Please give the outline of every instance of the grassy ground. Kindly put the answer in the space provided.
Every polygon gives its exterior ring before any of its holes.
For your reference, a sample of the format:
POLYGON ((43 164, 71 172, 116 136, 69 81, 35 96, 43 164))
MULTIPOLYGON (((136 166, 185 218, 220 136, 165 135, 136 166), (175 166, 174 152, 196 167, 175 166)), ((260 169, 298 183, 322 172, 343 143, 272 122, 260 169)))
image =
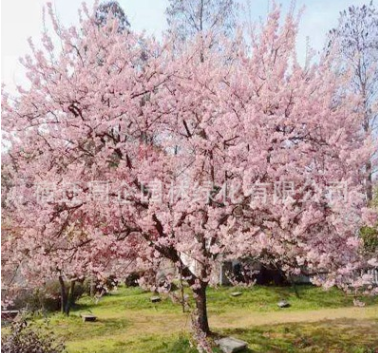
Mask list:
MULTIPOLYGON (((326 292, 318 288, 307 286, 299 286, 299 299, 292 288, 261 287, 256 286, 250 289, 223 288, 209 289, 208 298, 210 325, 215 332, 222 335, 230 335, 247 341, 252 352, 286 353, 290 352, 369 353, 378 353, 378 300, 373 298, 363 298, 367 305, 363 308, 353 307, 353 297, 346 296, 335 288, 326 292), (292 304, 290 308, 278 309, 277 302, 284 298, 292 304), (231 297, 231 293, 237 290, 243 293, 238 297, 231 297)), ((151 292, 144 292, 138 288, 129 289, 121 288, 117 291, 103 298, 96 306, 88 296, 81 299, 69 318, 64 317, 59 314, 49 317, 47 321, 50 328, 65 340, 69 353, 122 353, 126 352, 141 353, 195 353, 194 349, 190 347, 189 337, 190 317, 188 313, 183 313, 180 304, 173 304, 168 297, 162 296, 162 302, 155 304, 150 303, 151 292), (93 312, 98 317, 98 321, 93 323, 83 323, 79 314, 93 312)), ((35 320, 33 325, 38 325, 46 320, 35 320)))

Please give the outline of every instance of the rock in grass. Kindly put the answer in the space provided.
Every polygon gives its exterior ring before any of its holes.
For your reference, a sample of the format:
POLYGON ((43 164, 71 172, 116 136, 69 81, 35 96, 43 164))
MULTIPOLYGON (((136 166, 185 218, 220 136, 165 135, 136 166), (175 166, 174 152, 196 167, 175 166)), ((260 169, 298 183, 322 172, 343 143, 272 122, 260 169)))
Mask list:
POLYGON ((1 313, 1 319, 7 322, 11 322, 18 316, 19 312, 18 310, 2 310, 1 313))
POLYGON ((93 322, 97 320, 97 317, 95 315, 89 314, 82 314, 81 316, 83 320, 83 322, 93 322))
POLYGON ((281 308, 285 308, 290 307, 290 304, 285 300, 281 300, 277 305, 281 308))
POLYGON ((242 295, 242 293, 240 292, 232 292, 231 295, 233 297, 237 297, 242 295))
POLYGON ((227 337, 217 340, 214 341, 218 345, 222 352, 227 353, 241 352, 246 349, 248 345, 247 342, 241 341, 243 340, 236 339, 232 337, 227 337))
POLYGON ((150 298, 150 299, 152 303, 156 303, 161 301, 161 298, 158 296, 154 296, 150 298))

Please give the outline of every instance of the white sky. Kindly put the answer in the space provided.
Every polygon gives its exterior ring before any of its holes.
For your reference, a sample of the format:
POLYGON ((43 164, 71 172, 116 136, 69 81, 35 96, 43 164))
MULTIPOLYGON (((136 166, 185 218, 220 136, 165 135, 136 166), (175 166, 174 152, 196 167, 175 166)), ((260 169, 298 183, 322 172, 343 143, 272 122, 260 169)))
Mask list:
MULTIPOLYGON (((17 59, 28 52, 27 37, 37 38, 42 29, 42 8, 47 0, 1 0, 1 57, 2 81, 11 89, 17 84, 22 84, 24 75, 22 67, 17 59)), ((337 25, 339 12, 351 5, 361 5, 371 0, 297 0, 296 8, 298 9, 305 5, 306 9, 302 19, 298 47, 300 57, 305 57, 306 37, 310 38, 311 46, 318 50, 322 49, 327 31, 337 25)), ((148 33, 158 36, 166 27, 165 10, 169 0, 118 0, 126 13, 133 29, 137 31, 144 30, 148 33)), ((51 0, 60 20, 63 25, 75 24, 77 20, 77 11, 81 4, 82 0, 51 0)), ((240 0, 245 3, 250 1, 253 20, 267 15, 269 0, 240 0)), ((277 3, 282 3, 285 9, 289 8, 292 0, 277 0, 277 3)), ((93 0, 87 0, 88 5, 93 4, 93 0)))

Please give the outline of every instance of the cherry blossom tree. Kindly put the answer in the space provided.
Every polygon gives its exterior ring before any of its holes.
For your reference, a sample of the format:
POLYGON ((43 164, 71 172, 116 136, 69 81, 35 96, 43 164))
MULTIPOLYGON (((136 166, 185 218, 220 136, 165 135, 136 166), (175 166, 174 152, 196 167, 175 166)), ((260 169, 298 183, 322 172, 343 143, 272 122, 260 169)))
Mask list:
MULTIPOLYGON (((134 260, 130 253, 126 256, 120 253, 125 249, 119 248, 120 244, 115 237, 109 237, 103 240, 100 245, 81 228, 78 220, 67 217, 64 224, 56 223, 52 220, 49 226, 58 228, 55 238, 42 237, 36 232, 28 232, 17 223, 18 213, 11 212, 16 207, 20 210, 20 218, 25 209, 21 207, 21 203, 14 195, 7 195, 7 201, 6 206, 3 210, 2 243, 3 265, 3 283, 9 296, 23 288, 42 288, 50 283, 59 283, 60 289, 61 312, 68 315, 75 300, 75 287, 77 283, 81 283, 86 279, 92 279, 96 282, 104 280, 115 273, 121 277, 133 270, 134 260), (20 202, 15 206, 14 202, 20 202)), ((15 185, 14 190, 20 189, 15 185)))
POLYGON ((85 8, 79 27, 61 28, 50 9, 51 18, 63 49, 54 55, 53 42, 47 34, 43 36, 41 49, 31 43, 32 54, 23 60, 31 88, 20 88, 17 98, 3 92, 3 129, 12 146, 9 155, 15 192, 23 197, 20 203, 10 202, 9 211, 13 222, 18 225, 23 252, 33 249, 33 259, 48 267, 60 265, 61 256, 74 255, 69 272, 76 275, 89 265, 96 266, 93 254, 117 258, 156 270, 163 259, 169 260, 192 289, 196 304, 195 323, 202 337, 210 334, 207 314, 206 291, 218 260, 268 254, 281 263, 285 272, 304 267, 332 274, 324 285, 338 284, 360 264, 359 250, 361 243, 358 232, 362 224, 361 211, 364 201, 360 169, 371 154, 372 144, 356 133, 360 127, 361 115, 354 108, 361 98, 344 88, 345 79, 334 73, 332 55, 304 67, 297 62, 295 48, 298 20, 289 15, 280 26, 280 8, 275 8, 264 25, 251 36, 252 47, 246 45, 243 35, 231 43, 224 42, 222 52, 202 43, 212 37, 199 36, 188 42, 179 55, 172 55, 173 45, 170 39, 162 43, 129 31, 120 31, 118 19, 108 20, 100 29, 92 12, 85 8), (54 250, 51 256, 46 256, 51 245, 54 250), (197 55, 206 48, 206 55, 197 55))

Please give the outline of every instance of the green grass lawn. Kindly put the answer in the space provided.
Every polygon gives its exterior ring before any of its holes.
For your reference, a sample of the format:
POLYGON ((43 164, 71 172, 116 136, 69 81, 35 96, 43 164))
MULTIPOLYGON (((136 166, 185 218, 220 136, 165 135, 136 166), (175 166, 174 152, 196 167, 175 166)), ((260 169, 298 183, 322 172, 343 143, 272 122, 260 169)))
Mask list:
MULTIPOLYGON (((310 286, 299 286, 299 299, 291 287, 268 287, 256 286, 249 289, 228 287, 212 288, 208 289, 208 300, 210 324, 215 333, 222 335, 229 335, 248 341, 251 352, 297 352, 378 353, 378 298, 361 298, 367 305, 363 308, 353 308, 353 297, 347 296, 335 288, 328 291, 310 286), (279 309, 277 303, 282 297, 291 303, 291 308, 279 309), (236 290, 242 292, 241 296, 232 298, 230 294, 236 290)), ((83 297, 68 318, 58 314, 52 315, 45 319, 32 319, 34 325, 46 325, 65 340, 69 353, 119 353, 123 352, 142 353, 190 353, 195 351, 190 344, 190 314, 182 312, 181 305, 172 303, 169 297, 163 295, 160 303, 152 304, 149 299, 153 295, 138 288, 121 288, 117 291, 106 296, 96 305, 90 297, 83 297), (98 322, 82 322, 79 314, 92 312, 98 317, 98 322)))

